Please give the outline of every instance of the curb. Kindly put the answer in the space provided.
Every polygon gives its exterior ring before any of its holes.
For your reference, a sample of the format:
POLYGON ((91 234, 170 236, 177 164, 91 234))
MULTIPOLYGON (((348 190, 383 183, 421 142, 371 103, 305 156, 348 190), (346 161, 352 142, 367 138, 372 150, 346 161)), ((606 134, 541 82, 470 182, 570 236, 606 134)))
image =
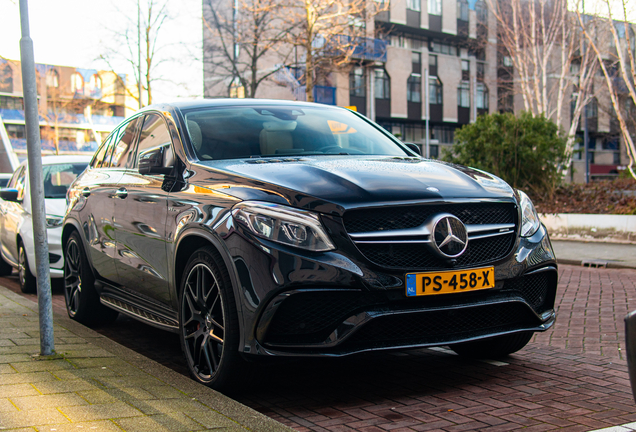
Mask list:
MULTIPOLYGON (((290 432, 292 429, 208 387, 200 384, 134 351, 115 342, 85 326, 72 320, 68 317, 54 312, 53 317, 55 325, 70 331, 95 346, 103 349, 113 354, 118 358, 145 372, 171 386, 177 390, 194 398, 241 426, 249 430, 268 432, 290 432)), ((4 296, 32 311, 38 316, 38 305, 32 301, 19 295, 0 285, 0 290, 4 296)))

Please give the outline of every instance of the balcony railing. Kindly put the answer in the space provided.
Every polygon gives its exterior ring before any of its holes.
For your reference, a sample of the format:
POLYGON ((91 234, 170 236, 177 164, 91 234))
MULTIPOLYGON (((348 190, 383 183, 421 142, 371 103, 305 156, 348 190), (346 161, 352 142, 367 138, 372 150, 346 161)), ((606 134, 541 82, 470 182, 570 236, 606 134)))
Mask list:
POLYGON ((337 35, 333 37, 333 41, 328 44, 328 50, 330 47, 333 51, 348 52, 351 58, 362 60, 366 60, 386 62, 387 50, 388 42, 380 39, 361 37, 353 37, 345 35, 337 35))

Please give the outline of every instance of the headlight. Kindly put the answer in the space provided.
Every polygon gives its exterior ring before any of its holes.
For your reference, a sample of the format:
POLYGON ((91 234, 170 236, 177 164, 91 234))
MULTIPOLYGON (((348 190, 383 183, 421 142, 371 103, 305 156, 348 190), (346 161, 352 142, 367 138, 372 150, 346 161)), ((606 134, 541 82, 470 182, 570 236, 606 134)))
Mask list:
POLYGON ((313 251, 326 251, 336 249, 322 226, 318 215, 314 213, 276 204, 261 202, 247 201, 235 205, 232 213, 235 219, 243 224, 258 236, 266 238, 272 241, 313 251))
POLYGON ((533 204, 529 197, 522 191, 518 190, 518 192, 520 199, 520 204, 522 212, 522 216, 521 237, 529 237, 533 235, 539 228, 540 224, 540 220, 533 204))
POLYGON ((59 216, 46 215, 46 227, 48 228, 52 228, 57 227, 62 225, 63 221, 64 218, 59 216))

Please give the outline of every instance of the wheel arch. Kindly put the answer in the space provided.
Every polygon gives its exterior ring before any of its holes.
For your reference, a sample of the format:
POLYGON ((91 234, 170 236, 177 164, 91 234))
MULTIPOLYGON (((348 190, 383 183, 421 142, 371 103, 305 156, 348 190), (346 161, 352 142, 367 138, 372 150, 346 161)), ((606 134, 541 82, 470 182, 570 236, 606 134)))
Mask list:
MULTIPOLYGON (((77 232, 81 240, 84 251, 87 255, 87 260, 90 269, 94 276, 96 275, 89 255, 89 251, 84 233, 79 222, 75 219, 71 218, 67 218, 64 224, 61 239, 62 251, 63 255, 65 253, 66 247, 68 240, 73 232, 77 232)), ((67 259, 64 257, 65 261, 67 259)))
MULTIPOLYGON (((218 252, 229 275, 234 293, 235 300, 238 316, 242 317, 242 296, 239 291, 240 284, 238 274, 228 249, 224 242, 211 232, 198 228, 191 228, 182 231, 181 235, 175 245, 175 250, 173 264, 174 272, 173 277, 174 281, 175 305, 178 310, 178 300, 180 293, 180 285, 186 263, 194 251, 202 247, 211 246, 218 252)), ((243 320, 239 318, 238 322, 240 327, 239 332, 240 336, 239 349, 244 345, 244 324, 243 320)))

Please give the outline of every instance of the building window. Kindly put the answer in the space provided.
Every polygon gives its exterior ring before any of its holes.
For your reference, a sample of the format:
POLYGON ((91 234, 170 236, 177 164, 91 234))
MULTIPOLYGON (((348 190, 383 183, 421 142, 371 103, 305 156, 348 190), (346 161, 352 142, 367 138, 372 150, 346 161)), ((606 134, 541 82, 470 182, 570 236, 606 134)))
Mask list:
POLYGON ((8 96, 0 96, 0 109, 9 109, 22 110, 24 109, 23 98, 14 97, 8 96))
POLYGON ((458 52, 457 47, 452 45, 447 44, 434 41, 430 41, 429 46, 429 51, 444 54, 457 56, 458 52))
POLYGON ((52 88, 58 88, 59 86, 59 76, 57 70, 53 69, 49 69, 46 73, 46 83, 47 87, 52 88))
POLYGON ((487 18, 488 14, 486 6, 483 1, 477 1, 475 5, 475 9, 478 23, 479 22, 485 24, 487 23, 487 18))
POLYGON ((430 158, 434 159, 438 159, 439 157, 439 147, 438 145, 430 144, 429 147, 430 158))
POLYGON ((71 87, 73 92, 79 92, 83 91, 84 85, 84 81, 82 76, 78 73, 73 73, 71 76, 71 87))
POLYGON ((469 21, 469 8, 468 1, 466 0, 458 0, 457 3, 458 10, 457 11, 457 18, 460 20, 465 21, 469 21))
POLYGON ((13 70, 9 64, 2 65, 0 64, 0 92, 13 93, 13 70))
POLYGON ((374 91, 376 99, 390 99, 390 79, 388 75, 384 69, 375 69, 374 72, 374 91))
POLYGON ((489 94, 488 89, 486 85, 482 83, 478 83, 476 87, 476 105, 477 109, 489 109, 489 94))
POLYGON ((420 0, 407 0, 407 9, 408 9, 419 12, 421 11, 421 5, 420 0))
POLYGON ((443 105, 443 86, 439 78, 435 77, 429 77, 429 103, 432 104, 443 105))
POLYGON ((407 81, 407 102, 421 102, 421 75, 417 74, 411 74, 407 81))
POLYGON ((585 108, 587 118, 594 118, 598 117, 598 107, 596 98, 592 98, 585 108))
POLYGON ((438 64, 437 60, 437 56, 435 55, 429 55, 429 67, 434 67, 436 68, 438 64))
POLYGON ((458 97, 457 95, 458 102, 458 106, 465 108, 470 108, 470 85, 466 80, 460 83, 458 90, 458 97))
POLYGON ((350 96, 357 97, 366 97, 366 88, 365 69, 361 67, 354 67, 350 73, 350 96))
POLYGON ((477 62, 476 65, 476 71, 477 79, 483 80, 485 76, 486 66, 486 64, 482 62, 477 62))
POLYGON ((462 80, 469 80, 470 76, 470 62, 467 60, 461 60, 462 80))
POLYGON ((102 87, 102 81, 98 74, 93 74, 90 79, 89 86, 93 89, 101 89, 102 87))
POLYGON ((452 128, 440 126, 434 126, 431 130, 431 140, 437 140, 438 143, 444 143, 446 144, 453 143, 454 139, 454 129, 452 128))
POLYGON ((438 15, 442 16, 442 0, 429 0, 428 3, 428 12, 429 14, 438 15))

